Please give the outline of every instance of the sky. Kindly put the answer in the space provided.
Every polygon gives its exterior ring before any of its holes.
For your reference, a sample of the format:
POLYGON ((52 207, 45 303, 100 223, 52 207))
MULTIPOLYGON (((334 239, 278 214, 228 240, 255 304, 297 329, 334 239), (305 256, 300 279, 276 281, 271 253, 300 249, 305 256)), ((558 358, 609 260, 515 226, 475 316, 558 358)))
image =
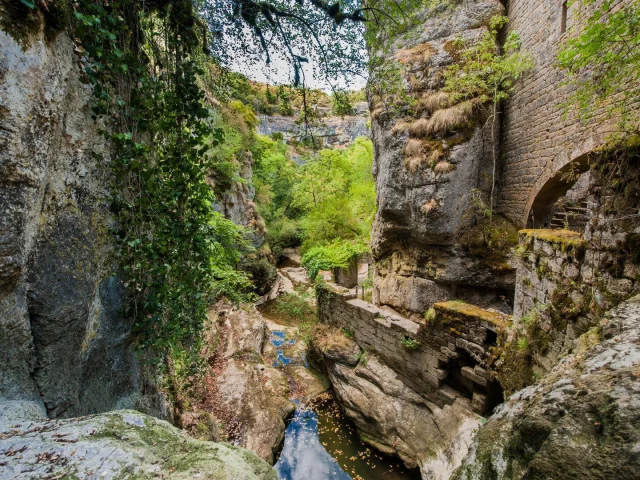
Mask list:
MULTIPOLYGON (((250 63, 244 60, 245 57, 241 55, 233 55, 230 66, 231 70, 241 73, 252 80, 272 84, 291 84, 293 77, 293 69, 281 53, 279 49, 275 48, 270 51, 272 57, 270 65, 267 65, 265 61, 258 63, 254 60, 250 63)), ((328 93, 332 91, 331 87, 328 82, 313 77, 313 62, 318 60, 311 57, 308 64, 302 64, 305 72, 305 83, 307 87, 321 89, 328 93)), ((358 90, 363 89, 366 85, 366 79, 358 76, 354 76, 346 81, 344 79, 334 82, 334 87, 350 90, 358 90)))

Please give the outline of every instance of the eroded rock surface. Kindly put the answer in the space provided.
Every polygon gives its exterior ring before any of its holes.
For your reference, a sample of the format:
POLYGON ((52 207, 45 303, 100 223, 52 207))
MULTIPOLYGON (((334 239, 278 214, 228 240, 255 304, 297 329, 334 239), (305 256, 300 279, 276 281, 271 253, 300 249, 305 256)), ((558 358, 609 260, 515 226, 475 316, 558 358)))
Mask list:
MULTIPOLYGON (((418 14, 420 19, 407 35, 397 37, 389 52, 376 51, 377 44, 370 53, 384 57, 383 68, 397 68, 403 78, 402 94, 392 91, 371 97, 373 142, 375 155, 373 169, 376 185, 378 209, 372 232, 372 249, 376 262, 374 298, 376 304, 385 304, 402 310, 406 315, 421 314, 433 303, 461 297, 468 301, 466 289, 477 298, 477 305, 489 306, 505 294, 503 290, 512 288, 515 281, 515 270, 506 260, 506 255, 482 258, 469 250, 467 243, 481 241, 483 232, 475 231, 483 218, 474 211, 479 199, 488 204, 492 185, 494 145, 497 141, 497 132, 488 124, 480 109, 468 106, 464 121, 435 128, 436 120, 464 110, 465 105, 452 103, 444 88, 444 72, 456 59, 454 44, 459 37, 471 42, 483 35, 492 17, 503 13, 504 7, 499 0, 465 0, 429 8, 418 14), (410 96, 416 103, 412 107, 401 95, 410 96), (418 127, 432 124, 431 129, 418 127)), ((371 74, 375 80, 376 69, 371 74)))
POLYGON ((640 467, 640 296, 636 296, 610 312, 600 323, 598 330, 602 342, 588 349, 593 334, 584 335, 585 348, 564 358, 536 385, 523 389, 512 396, 479 431, 474 441, 469 455, 454 477, 458 479, 514 479, 519 478, 588 479, 626 479, 637 478, 640 467))
POLYGON ((48 420, 39 406, 32 403, 8 402, 0 405, 0 479, 81 478, 99 478, 103 479, 134 478, 190 479, 201 478, 224 480, 276 480, 276 471, 250 451, 229 445, 195 440, 168 423, 132 410, 119 410, 103 414, 66 420, 48 420))
MULTIPOLYGON (((25 32, 22 45, 8 34, 0 32, 0 220, 0 398, 42 401, 50 417, 74 416, 125 407, 139 407, 140 378, 129 340, 130 321, 121 317, 123 291, 117 278, 112 276, 115 268, 111 233, 113 219, 109 209, 110 166, 108 149, 95 121, 91 117, 91 88, 82 79, 82 69, 69 36, 63 33, 45 42, 44 31, 25 32)), ((150 408, 158 415, 167 415, 159 409, 150 408)))
MULTIPOLYGON (((212 349, 211 361, 214 365, 210 383, 206 381, 204 396, 209 400, 195 409, 211 412, 219 424, 224 424, 225 428, 221 435, 239 445, 249 449, 268 462, 273 464, 275 453, 284 439, 285 421, 294 411, 295 405, 289 400, 290 388, 286 377, 281 370, 265 363, 263 356, 265 341, 269 333, 264 319, 254 307, 249 305, 238 308, 223 304, 219 304, 210 311, 210 322, 206 336, 212 349)), ((194 418, 185 418, 186 426, 190 431, 197 430, 201 415, 194 418)))
POLYGON ((356 426, 363 439, 385 453, 398 455, 410 467, 420 467, 424 479, 447 479, 462 460, 477 428, 482 421, 481 417, 471 412, 469 405, 462 405, 466 400, 459 398, 452 404, 440 408, 405 385, 393 370, 382 363, 374 353, 368 352, 362 353, 356 344, 337 329, 322 325, 316 331, 313 340, 313 346, 326 368, 336 394, 346 413, 356 426))

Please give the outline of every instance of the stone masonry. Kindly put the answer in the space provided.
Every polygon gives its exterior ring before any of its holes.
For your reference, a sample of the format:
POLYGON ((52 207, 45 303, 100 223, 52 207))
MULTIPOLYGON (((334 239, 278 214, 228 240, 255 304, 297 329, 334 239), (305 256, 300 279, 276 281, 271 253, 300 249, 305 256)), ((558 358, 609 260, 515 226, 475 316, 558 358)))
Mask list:
MULTIPOLYGON (((563 0, 509 0, 507 4, 508 30, 520 34, 523 50, 533 55, 535 63, 534 69, 519 80, 513 95, 507 102, 504 109, 501 149, 503 157, 497 203, 498 211, 522 227, 526 226, 531 205, 543 186, 558 170, 572 161, 602 145, 608 133, 612 132, 616 124, 616 118, 609 118, 606 109, 599 111, 589 123, 579 122, 572 114, 563 119, 563 102, 567 101, 571 93, 570 87, 561 85, 565 79, 563 71, 555 66, 558 53, 568 38, 578 32, 589 10, 578 2, 570 5, 566 14, 566 32, 562 31, 563 17, 563 0)), ((616 11, 630 0, 619 0, 611 11, 616 11)))
POLYGON ((516 326, 527 330, 531 339, 529 348, 533 356, 534 370, 541 372, 551 369, 561 357, 574 348, 576 339, 595 325, 603 312, 637 291, 637 282, 640 277, 640 266, 636 264, 619 248, 597 248, 594 243, 585 241, 582 234, 564 230, 524 230, 520 232, 519 263, 517 275, 514 314, 516 326))
POLYGON ((472 397, 474 411, 485 414, 492 405, 492 398, 499 389, 490 370, 496 357, 509 320, 508 316, 495 312, 485 310, 460 302, 444 302, 436 305, 433 320, 427 323, 419 323, 379 308, 358 298, 347 290, 332 284, 318 288, 318 314, 321 322, 341 328, 346 335, 352 336, 356 343, 366 351, 372 351, 399 375, 403 382, 439 406, 453 403, 458 396, 472 397), (418 342, 415 349, 406 348, 405 344, 411 340, 418 342))

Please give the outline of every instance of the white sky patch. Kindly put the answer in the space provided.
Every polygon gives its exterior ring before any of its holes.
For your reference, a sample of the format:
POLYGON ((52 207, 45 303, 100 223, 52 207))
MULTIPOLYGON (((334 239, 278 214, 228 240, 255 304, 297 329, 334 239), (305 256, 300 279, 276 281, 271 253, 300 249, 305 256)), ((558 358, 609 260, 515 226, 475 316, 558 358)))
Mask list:
MULTIPOLYGON (((293 68, 284 55, 284 48, 270 48, 271 63, 267 65, 265 60, 260 61, 248 60, 242 55, 233 55, 229 67, 234 71, 241 73, 252 80, 272 84, 291 84, 293 80, 293 68)), ((314 65, 318 68, 319 59, 311 57, 308 63, 303 63, 305 85, 310 88, 320 89, 328 93, 332 91, 331 84, 336 88, 350 90, 359 90, 365 88, 367 79, 357 75, 351 75, 347 78, 331 79, 331 82, 315 76, 313 70, 314 65)))

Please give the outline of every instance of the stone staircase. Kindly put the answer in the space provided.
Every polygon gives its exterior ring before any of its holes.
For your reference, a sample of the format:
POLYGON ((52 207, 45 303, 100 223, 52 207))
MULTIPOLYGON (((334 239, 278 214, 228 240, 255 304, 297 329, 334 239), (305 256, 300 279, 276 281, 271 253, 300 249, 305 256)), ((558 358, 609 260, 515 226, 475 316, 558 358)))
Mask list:
POLYGON ((554 214, 550 223, 549 228, 554 229, 566 229, 584 233, 585 226, 589 219, 589 213, 586 200, 583 200, 578 203, 559 207, 554 214))

